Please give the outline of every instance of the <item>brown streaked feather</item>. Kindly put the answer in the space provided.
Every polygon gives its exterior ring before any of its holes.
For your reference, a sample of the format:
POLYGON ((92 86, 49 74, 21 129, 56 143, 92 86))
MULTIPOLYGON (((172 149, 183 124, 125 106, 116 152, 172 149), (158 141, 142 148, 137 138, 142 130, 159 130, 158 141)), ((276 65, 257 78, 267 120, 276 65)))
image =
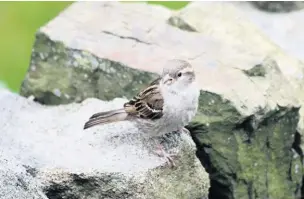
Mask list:
POLYGON ((97 113, 90 117, 88 121, 85 123, 84 128, 85 129, 92 127, 99 124, 103 124, 115 122, 119 121, 126 120, 128 115, 124 109, 117 109, 119 110, 114 110, 103 112, 97 113))
POLYGON ((150 86, 143 90, 137 95, 133 97, 130 101, 124 104, 124 108, 121 109, 102 112, 97 113, 92 115, 86 123, 85 122, 84 129, 92 127, 96 125, 110 123, 118 121, 127 120, 129 119, 128 115, 129 116, 137 117, 145 119, 157 119, 161 118, 163 114, 162 109, 163 111, 163 105, 164 101, 159 88, 159 83, 162 78, 158 78, 151 83, 150 86))
MULTIPOLYGON (((105 116, 110 114, 113 113, 113 110, 109 110, 111 111, 100 112, 92 115, 89 119, 93 119, 101 116, 105 116)), ((121 111, 124 109, 117 109, 119 110, 114 110, 117 111, 121 111)))
POLYGON ((151 83, 150 86, 143 90, 136 96, 128 102, 124 104, 125 111, 130 115, 138 117, 145 119, 158 119, 162 117, 163 113, 163 107, 164 101, 159 88, 159 79, 157 79, 151 83))

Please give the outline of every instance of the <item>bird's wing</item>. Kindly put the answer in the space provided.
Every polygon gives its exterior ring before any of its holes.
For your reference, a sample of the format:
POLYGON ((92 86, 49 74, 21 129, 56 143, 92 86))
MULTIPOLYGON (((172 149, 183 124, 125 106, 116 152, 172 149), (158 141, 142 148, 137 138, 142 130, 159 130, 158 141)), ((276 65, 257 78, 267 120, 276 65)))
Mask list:
POLYGON ((128 102, 124 104, 124 108, 126 112, 130 115, 138 117, 145 119, 158 119, 162 117, 163 113, 163 108, 164 100, 159 87, 159 81, 158 79, 156 80, 150 84, 150 86, 143 90, 141 92, 128 102))

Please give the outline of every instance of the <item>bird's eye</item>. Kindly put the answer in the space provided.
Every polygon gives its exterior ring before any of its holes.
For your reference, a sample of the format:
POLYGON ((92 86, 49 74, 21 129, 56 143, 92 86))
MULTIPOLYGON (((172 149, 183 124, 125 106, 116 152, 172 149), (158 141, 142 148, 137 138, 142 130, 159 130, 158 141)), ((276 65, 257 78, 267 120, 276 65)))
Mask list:
POLYGON ((176 75, 179 77, 183 76, 182 75, 182 73, 180 72, 176 75))

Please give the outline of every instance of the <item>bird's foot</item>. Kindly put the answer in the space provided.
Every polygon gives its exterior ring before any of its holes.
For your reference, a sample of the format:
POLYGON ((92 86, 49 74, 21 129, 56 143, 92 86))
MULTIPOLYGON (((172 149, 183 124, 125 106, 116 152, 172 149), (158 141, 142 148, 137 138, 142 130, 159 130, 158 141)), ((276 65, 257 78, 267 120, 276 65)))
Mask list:
POLYGON ((158 144, 157 146, 157 150, 155 151, 157 155, 160 155, 158 156, 163 157, 167 159, 166 163, 168 163, 172 168, 176 166, 175 162, 174 162, 173 158, 177 156, 177 154, 173 153, 168 153, 166 152, 161 144, 158 144))

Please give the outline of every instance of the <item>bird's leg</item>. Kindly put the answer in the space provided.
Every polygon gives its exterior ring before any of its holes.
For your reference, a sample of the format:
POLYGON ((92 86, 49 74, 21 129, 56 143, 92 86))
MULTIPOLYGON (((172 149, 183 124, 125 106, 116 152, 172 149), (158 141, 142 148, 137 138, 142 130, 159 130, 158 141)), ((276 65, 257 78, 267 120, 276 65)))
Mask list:
POLYGON ((177 155, 178 154, 168 153, 165 151, 163 146, 155 140, 155 145, 156 143, 157 150, 155 150, 155 152, 158 156, 166 158, 168 160, 166 161, 171 167, 175 167, 176 165, 173 159, 173 157, 176 157, 177 155))

